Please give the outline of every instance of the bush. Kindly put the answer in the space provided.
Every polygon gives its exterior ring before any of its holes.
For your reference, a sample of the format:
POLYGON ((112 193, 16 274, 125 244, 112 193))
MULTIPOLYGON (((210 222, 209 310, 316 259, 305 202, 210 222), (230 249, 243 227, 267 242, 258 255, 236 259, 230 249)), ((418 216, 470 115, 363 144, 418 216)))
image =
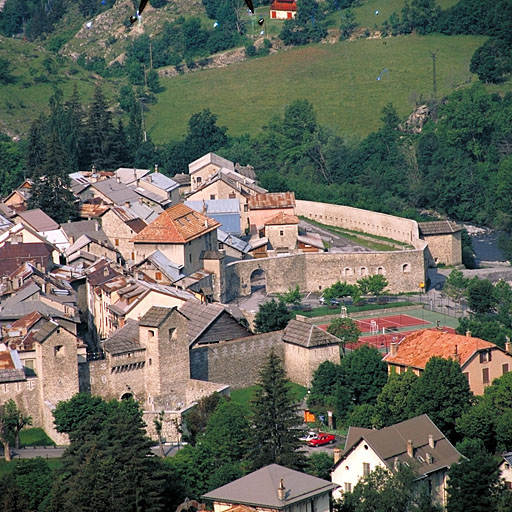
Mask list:
POLYGON ((256 47, 252 44, 245 48, 245 53, 247 57, 252 57, 256 56, 257 52, 256 47))

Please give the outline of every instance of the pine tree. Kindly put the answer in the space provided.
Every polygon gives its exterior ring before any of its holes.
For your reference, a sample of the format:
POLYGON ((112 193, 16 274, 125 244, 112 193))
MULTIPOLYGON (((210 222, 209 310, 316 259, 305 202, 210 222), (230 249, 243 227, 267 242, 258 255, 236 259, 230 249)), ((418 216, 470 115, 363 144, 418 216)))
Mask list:
POLYGON ((85 169, 90 167, 90 161, 89 156, 85 150, 86 141, 85 138, 85 126, 84 121, 85 117, 85 113, 82 106, 76 85, 75 86, 72 95, 65 105, 64 128, 65 126, 65 144, 69 153, 71 162, 71 166, 74 171, 85 169))
POLYGON ((54 128, 48 136, 45 154, 46 156, 40 171, 35 173, 32 194, 29 201, 29 209, 40 208, 57 222, 61 223, 76 217, 77 213, 77 208, 74 196, 70 189, 70 182, 69 173, 71 172, 69 160, 69 156, 56 130, 54 128))
POLYGON ((248 441, 248 463, 252 471, 273 463, 281 464, 288 467, 301 469, 305 464, 304 452, 298 451, 301 444, 299 438, 302 432, 299 428, 302 423, 290 387, 290 383, 286 376, 281 362, 278 356, 272 351, 261 371, 260 378, 254 397, 251 403, 252 415, 251 419, 252 427, 249 432, 248 441))
POLYGON ((45 159, 46 145, 44 138, 44 134, 46 133, 46 119, 42 113, 38 118, 33 121, 29 130, 26 148, 26 163, 30 178, 36 177, 41 171, 45 159))
POLYGON ((88 146, 92 165, 94 165, 99 169, 106 169, 110 168, 114 161, 113 142, 114 127, 113 127, 111 114, 101 88, 97 87, 95 91, 94 98, 89 110, 89 116, 87 124, 88 146))

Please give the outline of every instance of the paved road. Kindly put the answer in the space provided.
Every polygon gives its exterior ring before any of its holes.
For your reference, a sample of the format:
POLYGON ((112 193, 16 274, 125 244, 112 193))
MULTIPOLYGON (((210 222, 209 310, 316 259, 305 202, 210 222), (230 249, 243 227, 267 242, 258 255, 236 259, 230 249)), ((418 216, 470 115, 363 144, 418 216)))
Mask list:
POLYGON ((371 250, 360 245, 348 239, 303 220, 300 220, 299 225, 299 229, 308 232, 318 233, 324 241, 328 243, 330 248, 330 252, 371 252, 371 250))

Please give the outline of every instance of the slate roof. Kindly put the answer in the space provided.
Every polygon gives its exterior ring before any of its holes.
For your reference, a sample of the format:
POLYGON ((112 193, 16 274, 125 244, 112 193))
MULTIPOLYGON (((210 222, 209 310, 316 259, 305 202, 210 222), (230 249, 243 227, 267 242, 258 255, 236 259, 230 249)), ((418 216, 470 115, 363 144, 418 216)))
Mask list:
POLYGON ((160 251, 156 250, 143 260, 132 267, 133 268, 139 267, 147 261, 149 262, 168 279, 172 283, 186 276, 181 272, 183 266, 176 264, 170 260, 160 251))
POLYGON ((29 210, 17 212, 21 220, 30 226, 38 232, 52 231, 53 230, 59 229, 59 224, 57 223, 42 210, 38 208, 38 209, 29 210))
POLYGON ((244 166, 243 167, 240 163, 236 163, 234 169, 237 172, 243 176, 247 177, 251 179, 256 180, 257 179, 257 175, 255 171, 254 172, 254 167, 250 165, 244 166))
POLYGON ((435 330, 424 329, 413 333, 405 337, 397 346, 397 351, 396 355, 392 356, 390 351, 383 359, 386 363, 391 364, 401 365, 414 368, 423 369, 430 358, 436 356, 446 358, 453 358, 455 353, 457 353, 459 363, 462 367, 476 352, 495 348, 500 349, 496 345, 478 338, 435 330))
POLYGON ((188 166, 190 175, 211 163, 221 168, 225 168, 234 171, 234 163, 214 153, 210 152, 192 162, 188 166))
POLYGON ((0 249, 0 276, 3 276, 11 274, 16 271, 17 268, 27 261, 32 261, 40 263, 45 263, 49 262, 51 253, 53 252, 53 248, 49 244, 41 243, 23 243, 13 244, 7 241, 0 249))
POLYGON ((149 327, 159 327, 170 314, 174 308, 165 307, 159 306, 152 306, 146 313, 139 321, 139 325, 149 327))
POLYGON ((267 193, 252 195, 248 200, 248 205, 250 210, 281 208, 295 208, 295 197, 294 192, 276 192, 272 193, 267 193))
POLYGON ((283 212, 279 212, 278 214, 267 219, 263 222, 266 226, 271 225, 284 225, 299 224, 299 220, 297 216, 293 215, 286 214, 283 212))
POLYGON ((247 254, 252 248, 250 244, 246 242, 241 239, 236 237, 231 234, 229 234, 218 228, 217 233, 217 238, 219 243, 222 243, 239 251, 244 254, 247 254))
POLYGON ((41 326, 38 330, 31 333, 34 340, 41 343, 56 330, 60 326, 55 322, 47 320, 44 320, 41 325, 41 326))
POLYGON ((109 199, 113 203, 117 205, 123 205, 127 203, 138 202, 139 196, 133 189, 122 183, 117 182, 116 178, 112 178, 92 183, 91 188, 94 188, 109 199))
POLYGON ((82 235, 87 235, 91 234, 94 238, 104 240, 108 240, 107 236, 104 232, 100 224, 95 220, 85 220, 81 221, 71 222, 64 223, 60 226, 68 238, 72 238, 76 240, 82 235))
POLYGON ((320 347, 330 345, 337 345, 341 342, 337 337, 321 329, 317 326, 293 319, 292 319, 285 328, 282 339, 285 342, 308 348, 320 347))
POLYGON ((26 315, 35 311, 39 311, 42 315, 54 318, 60 318, 64 320, 78 324, 81 322, 78 316, 74 317, 67 316, 64 312, 50 306, 42 301, 36 300, 28 300, 9 307, 2 305, 2 308, 0 312, 0 321, 8 321, 21 318, 26 315))
POLYGON ((182 204, 178 204, 166 210, 154 221, 145 228, 133 238, 133 242, 152 243, 171 243, 182 244, 187 242, 214 230, 220 225, 218 222, 203 215, 182 204))
POLYGON ((151 172, 149 169, 124 168, 118 168, 115 172, 115 177, 121 181, 121 183, 126 184, 126 185, 137 181, 137 180, 142 178, 151 172))
POLYGON ((420 235, 434 235, 449 234, 461 231, 462 227, 453 222, 445 220, 446 221, 420 222, 418 224, 420 235))
POLYGON ((300 502, 331 491, 339 486, 328 481, 275 464, 271 464, 208 493, 204 494, 201 498, 214 501, 282 510, 294 503, 300 502), (277 490, 282 479, 285 489, 285 499, 280 501, 277 490))
POLYGON ((166 192, 170 192, 175 189, 179 187, 178 183, 169 177, 159 172, 154 172, 154 173, 147 175, 139 181, 149 183, 166 192))
POLYGON ((128 319, 123 327, 117 330, 108 338, 103 343, 104 350, 112 355, 119 355, 124 353, 145 350, 143 346, 140 345, 139 340, 139 326, 137 320, 128 319))
POLYGON ((4 346, 0 346, 0 383, 13 382, 27 380, 18 354, 16 350, 12 350, 4 346))
POLYGON ((110 250, 115 251, 115 248, 112 244, 108 239, 104 240, 95 237, 91 234, 84 234, 79 237, 76 241, 65 250, 65 255, 70 255, 78 251, 83 249, 92 243, 95 243, 110 250))
POLYGON ((396 462, 407 463, 419 475, 425 475, 441 468, 448 467, 459 461, 461 455, 430 419, 426 414, 378 430, 355 427, 350 427, 347 437, 345 447, 340 460, 333 469, 341 465, 348 454, 363 440, 371 447, 388 467, 393 470, 396 462), (407 453, 407 440, 413 441, 413 459, 407 453), (434 449, 429 446, 429 435, 433 435, 434 449), (427 453, 432 456, 432 462, 428 464, 427 453))
POLYGON ((206 304, 196 300, 190 300, 181 306, 180 311, 189 321, 188 327, 189 343, 191 344, 225 311, 227 311, 222 304, 206 304))
POLYGON ((309 246, 315 247, 319 249, 324 249, 324 245, 322 239, 320 235, 316 233, 308 233, 305 235, 298 235, 297 237, 297 241, 309 246))

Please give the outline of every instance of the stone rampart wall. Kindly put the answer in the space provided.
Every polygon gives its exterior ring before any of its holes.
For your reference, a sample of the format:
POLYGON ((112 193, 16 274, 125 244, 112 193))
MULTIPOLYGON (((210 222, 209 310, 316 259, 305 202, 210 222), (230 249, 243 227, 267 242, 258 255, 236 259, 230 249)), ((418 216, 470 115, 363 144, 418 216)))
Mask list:
POLYGON ((324 224, 386 237, 408 243, 419 249, 423 247, 419 238, 419 230, 417 222, 413 220, 376 212, 346 206, 324 203, 300 200, 296 200, 296 206, 295 211, 296 215, 305 217, 319 222, 324 224))

